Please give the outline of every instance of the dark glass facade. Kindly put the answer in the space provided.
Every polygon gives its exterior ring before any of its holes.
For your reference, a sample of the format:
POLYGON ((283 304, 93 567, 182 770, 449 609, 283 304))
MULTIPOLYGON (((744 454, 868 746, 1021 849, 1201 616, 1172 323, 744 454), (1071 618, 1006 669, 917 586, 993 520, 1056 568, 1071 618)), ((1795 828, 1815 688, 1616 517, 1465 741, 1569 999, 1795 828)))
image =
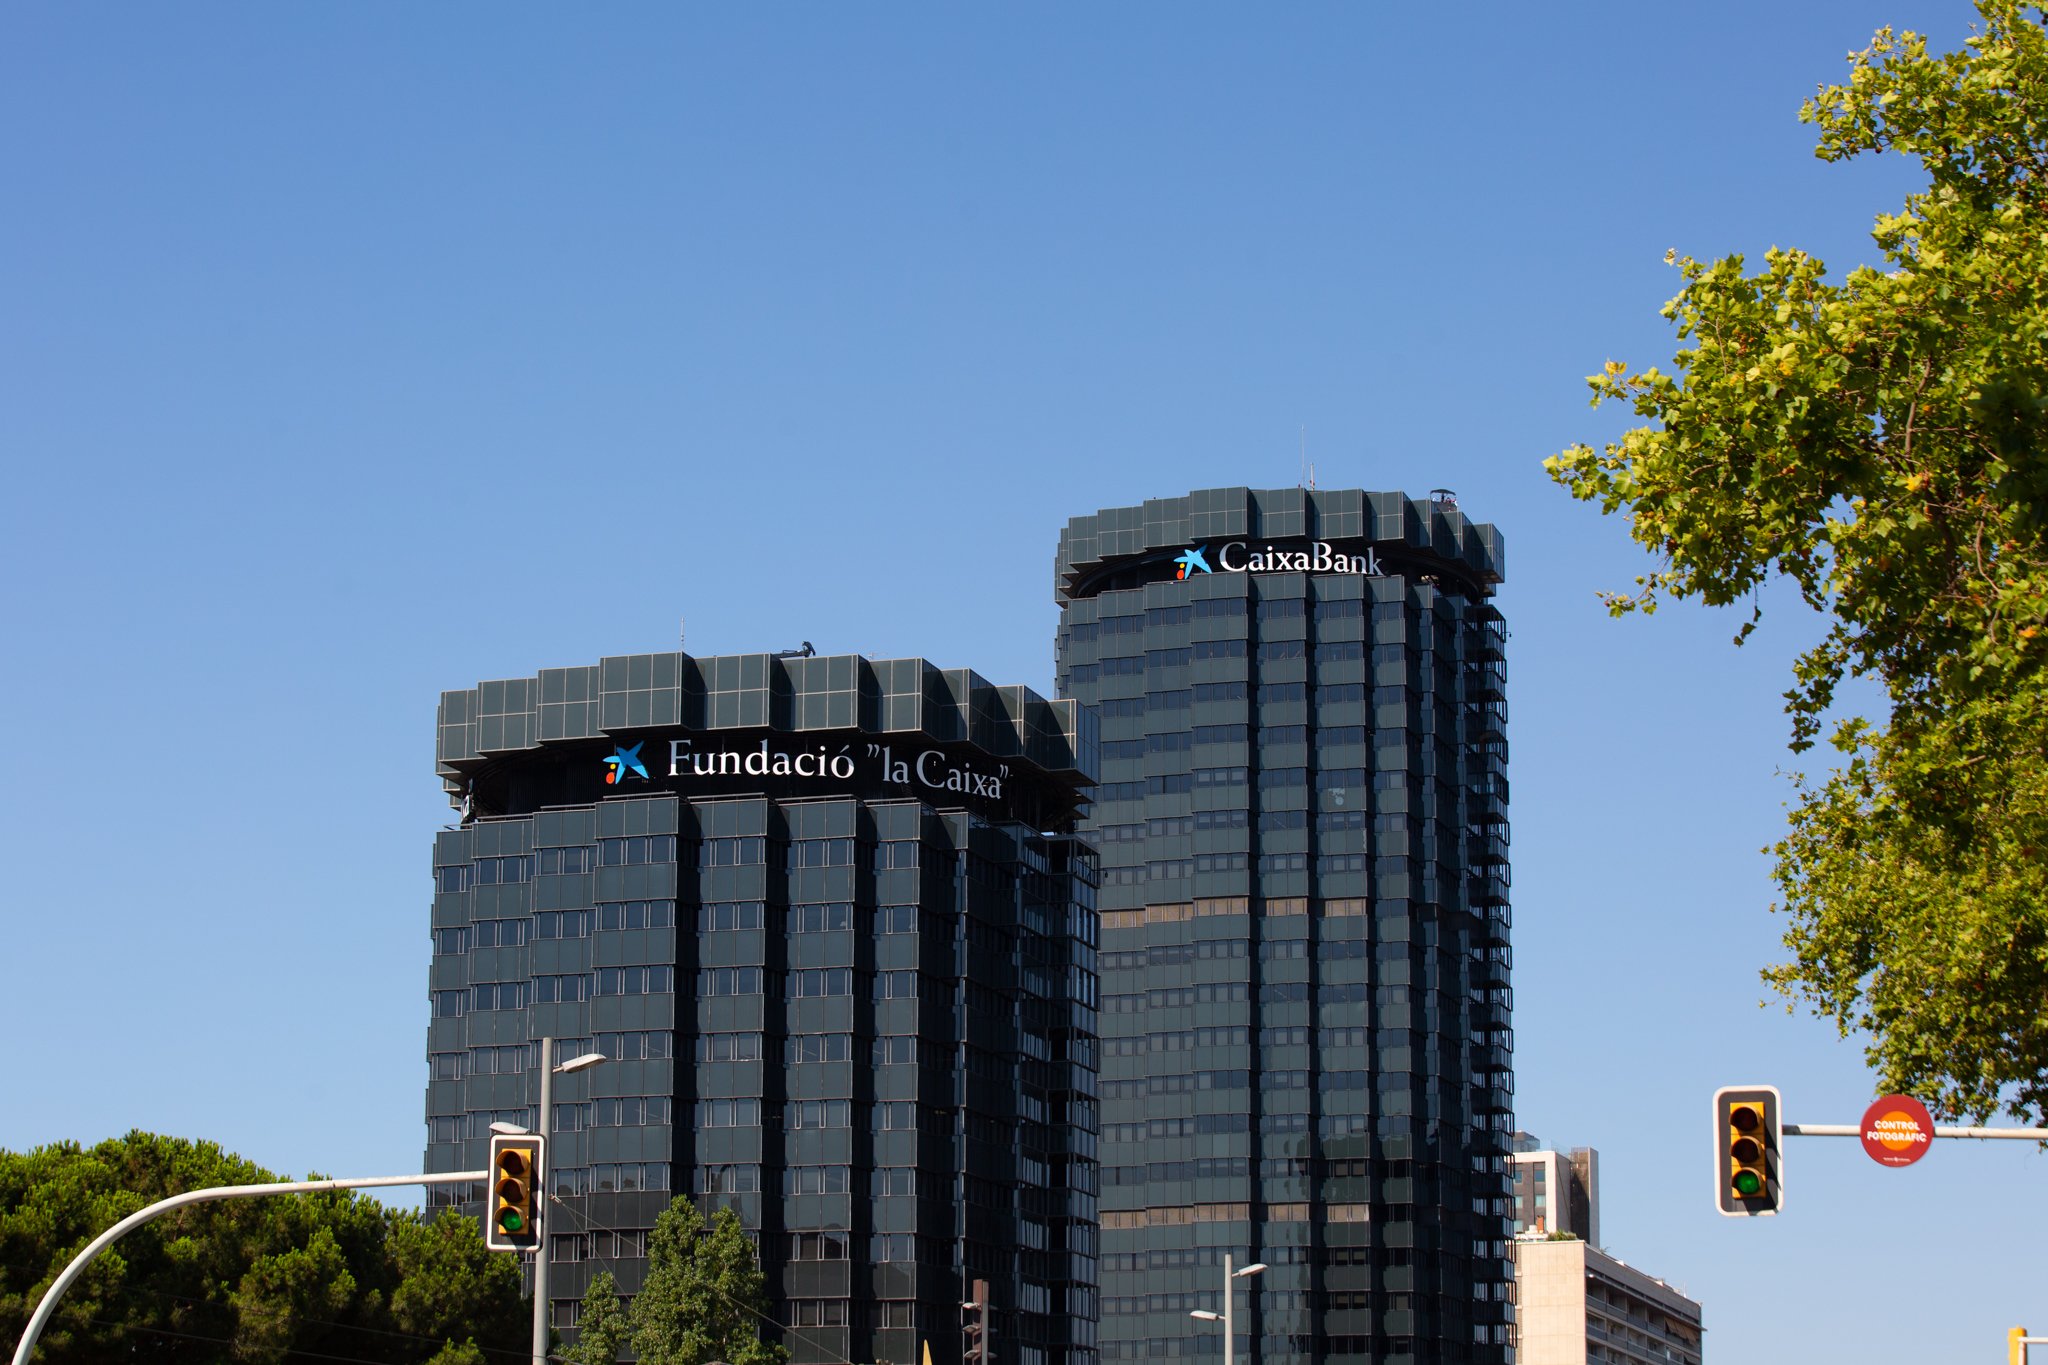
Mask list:
POLYGON ((1076 518, 1062 532, 1056 566, 1059 690, 1101 716, 1101 783, 1083 826, 1102 855, 1102 1353, 1105 1361, 1220 1354, 1221 1332, 1188 1312, 1219 1309, 1224 1255, 1269 1267, 1240 1286, 1236 1349, 1262 1361, 1499 1362, 1513 1359, 1512 1281, 1506 1251, 1512 1097, 1503 619, 1490 601, 1503 572, 1503 548, 1493 528, 1468 521, 1447 495, 1420 502, 1387 492, 1217 489, 1076 518))
MULTIPOLYGON (((623 656, 442 695, 437 769, 462 817, 435 840, 427 1171, 482 1169, 492 1121, 536 1125, 539 1037, 557 1037, 557 1059, 600 1049, 611 1063, 555 1079, 547 1236, 555 1324, 569 1327, 592 1274, 609 1268, 627 1297, 642 1283, 647 1231, 677 1193, 736 1210, 756 1240, 794 1360, 914 1362, 927 1340, 936 1359, 958 1358, 964 1286, 981 1277, 992 1284, 991 1336, 1000 1359, 1020 1365, 1087 1365, 1095 1359, 1097 1214, 1096 857, 1071 831, 1096 758, 1092 713, 912 659, 623 656)), ((431 1198, 474 1207, 481 1190, 453 1190, 431 1198)))

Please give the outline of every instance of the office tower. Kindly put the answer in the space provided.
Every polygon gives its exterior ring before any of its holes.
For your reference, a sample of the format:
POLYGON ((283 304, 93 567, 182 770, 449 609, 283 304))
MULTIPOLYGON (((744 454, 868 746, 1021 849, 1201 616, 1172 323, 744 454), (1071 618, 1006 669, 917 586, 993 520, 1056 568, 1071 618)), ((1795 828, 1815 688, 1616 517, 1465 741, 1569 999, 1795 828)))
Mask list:
POLYGON ((1507 1163, 1512 1116, 1503 618, 1490 602, 1504 570, 1497 532, 1465 518, 1448 492, 1421 501, 1387 493, 1229 488, 1101 511, 1068 522, 1057 551, 1058 690, 1101 716, 1101 782, 1083 826, 1102 854, 1102 1353, 1106 1361, 1221 1353, 1219 1326, 1188 1314, 1221 1311, 1223 1257, 1267 1268, 1238 1282, 1237 1347, 1262 1361, 1500 1362, 1511 1350, 1507 1163))
MULTIPOLYGON (((627 1298, 642 1284, 647 1231, 677 1193, 736 1211, 755 1239, 794 1361, 917 1361, 922 1343, 957 1360, 966 1285, 987 1279, 994 1355, 1006 1365, 1087 1365, 1095 1359, 1095 856, 1071 835, 1094 760, 1093 717, 1078 706, 910 659, 665 654, 613 658, 442 694, 437 769, 461 818, 435 839, 427 1171, 482 1169, 491 1123, 537 1125, 537 1039, 556 1038, 558 1059, 598 1050, 610 1063, 556 1078, 551 1104, 546 1238, 554 1323, 570 1329, 589 1278, 608 1268, 627 1298)), ((482 1191, 457 1189, 432 1201, 474 1205, 482 1191)))

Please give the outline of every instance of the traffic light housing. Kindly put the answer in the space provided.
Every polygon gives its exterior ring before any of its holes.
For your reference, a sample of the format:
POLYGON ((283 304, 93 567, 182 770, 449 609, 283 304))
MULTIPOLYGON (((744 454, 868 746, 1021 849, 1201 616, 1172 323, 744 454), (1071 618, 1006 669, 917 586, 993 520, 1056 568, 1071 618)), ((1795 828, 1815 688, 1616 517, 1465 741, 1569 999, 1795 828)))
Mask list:
POLYGON ((1717 1209, 1725 1216, 1744 1217, 1776 1215, 1783 1206, 1783 1140, 1780 1096, 1775 1087, 1763 1086, 1723 1087, 1714 1093, 1714 1119, 1717 1209))
POLYGON ((542 1197, 541 1174, 543 1143, 538 1136, 527 1134, 499 1135, 491 1139, 489 1171, 490 1185, 485 1198, 484 1237, 487 1249, 503 1251, 526 1251, 538 1246, 539 1204, 542 1197))
POLYGON ((988 1365, 989 1359, 987 1328, 989 1291, 987 1280, 976 1279, 972 1283, 972 1299, 963 1305, 963 1332, 965 1339, 964 1365, 988 1365))

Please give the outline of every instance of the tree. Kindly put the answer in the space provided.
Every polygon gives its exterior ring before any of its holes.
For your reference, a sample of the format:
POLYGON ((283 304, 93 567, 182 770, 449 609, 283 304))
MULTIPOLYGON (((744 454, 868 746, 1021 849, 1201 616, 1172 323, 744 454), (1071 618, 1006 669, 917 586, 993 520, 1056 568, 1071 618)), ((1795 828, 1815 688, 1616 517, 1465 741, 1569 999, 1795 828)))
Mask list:
POLYGON ((642 1365, 707 1365, 714 1360, 733 1365, 785 1365, 789 1354, 782 1346, 761 1340, 760 1327, 769 1320, 765 1277, 738 1218, 731 1209, 719 1209, 708 1228, 688 1197, 678 1196, 660 1217, 650 1236, 647 1278, 631 1302, 631 1346, 642 1365))
MULTIPOLYGON (((480 1365, 488 1353, 523 1354, 528 1325, 513 1259, 486 1252, 475 1220, 447 1211, 430 1221, 350 1192, 209 1202, 173 1211, 128 1234, 99 1256, 66 1294, 39 1344, 35 1359, 55 1365, 112 1359, 279 1362, 301 1352, 373 1362, 434 1359, 441 1365, 480 1365)), ((63 1142, 21 1154, 0 1152, 0 1341, 17 1341, 41 1295, 78 1250, 114 1222, 169 1194, 210 1186, 269 1182, 275 1175, 209 1144, 136 1132, 89 1149, 63 1142)))
MULTIPOLYGON (((1816 155, 1830 163, 1873 152, 1917 158, 1929 183, 1873 231, 1885 263, 1830 282, 1819 259, 1775 248, 1753 276, 1738 255, 1707 264, 1673 255, 1684 288, 1664 309, 1682 344, 1669 373, 1611 362, 1588 384, 1650 422, 1597 451, 1578 444, 1546 463, 1572 495, 1620 513, 1661 567, 1607 600, 1612 613, 1650 612, 1666 597, 1732 606, 1774 581, 1789 582, 1829 623, 1823 641, 1797 660, 1787 702, 1795 753, 1827 734, 1842 757, 1830 773, 1797 777, 1787 836, 1772 849, 1791 960, 1764 972, 1772 987, 1850 1032, 1867 1031, 1867 1057, 1886 1085, 1918 1094, 1943 1113, 2048 1118, 2048 698, 2042 679, 2048 629, 2048 45, 2039 8, 1980 0, 1978 30, 1961 52, 1930 56, 1922 36, 1883 29, 1800 113, 1820 130, 1816 155), (1836 718, 1837 688, 1852 678, 1878 683, 1882 715, 1836 718)), ((1759 623, 1758 606, 1735 637, 1739 645, 1759 623)))
POLYGON ((578 1341, 563 1354, 572 1365, 615 1365, 619 1352, 627 1343, 631 1329, 617 1297, 615 1280, 609 1271, 600 1271, 593 1279, 584 1297, 577 1325, 578 1341))

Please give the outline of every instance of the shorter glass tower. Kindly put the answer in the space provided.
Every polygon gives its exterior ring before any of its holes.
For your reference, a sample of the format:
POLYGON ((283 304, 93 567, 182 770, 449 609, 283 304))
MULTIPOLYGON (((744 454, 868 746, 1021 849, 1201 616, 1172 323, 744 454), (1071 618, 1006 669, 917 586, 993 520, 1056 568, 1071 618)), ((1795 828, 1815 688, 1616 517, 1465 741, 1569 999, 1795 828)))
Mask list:
MULTIPOLYGON (((988 1280, 996 1354, 1015 1365, 1087 1365, 1096 1358, 1096 872, 1093 854, 1071 835, 1096 752, 1092 712, 918 660, 674 655, 619 657, 442 694, 437 769, 462 817, 435 840, 426 1170, 481 1169, 492 1121, 536 1126, 538 1038, 556 1037, 558 1058, 602 1050, 612 1061, 554 1086, 547 1237, 554 1323, 570 1335, 589 1278, 608 1268, 627 1297, 642 1283, 647 1231, 677 1193, 736 1211, 756 1240, 794 1361, 916 1361, 926 1341, 940 1360, 958 1345, 965 1286, 988 1280)), ((456 1189, 432 1200, 473 1206, 483 1192, 456 1189)))

